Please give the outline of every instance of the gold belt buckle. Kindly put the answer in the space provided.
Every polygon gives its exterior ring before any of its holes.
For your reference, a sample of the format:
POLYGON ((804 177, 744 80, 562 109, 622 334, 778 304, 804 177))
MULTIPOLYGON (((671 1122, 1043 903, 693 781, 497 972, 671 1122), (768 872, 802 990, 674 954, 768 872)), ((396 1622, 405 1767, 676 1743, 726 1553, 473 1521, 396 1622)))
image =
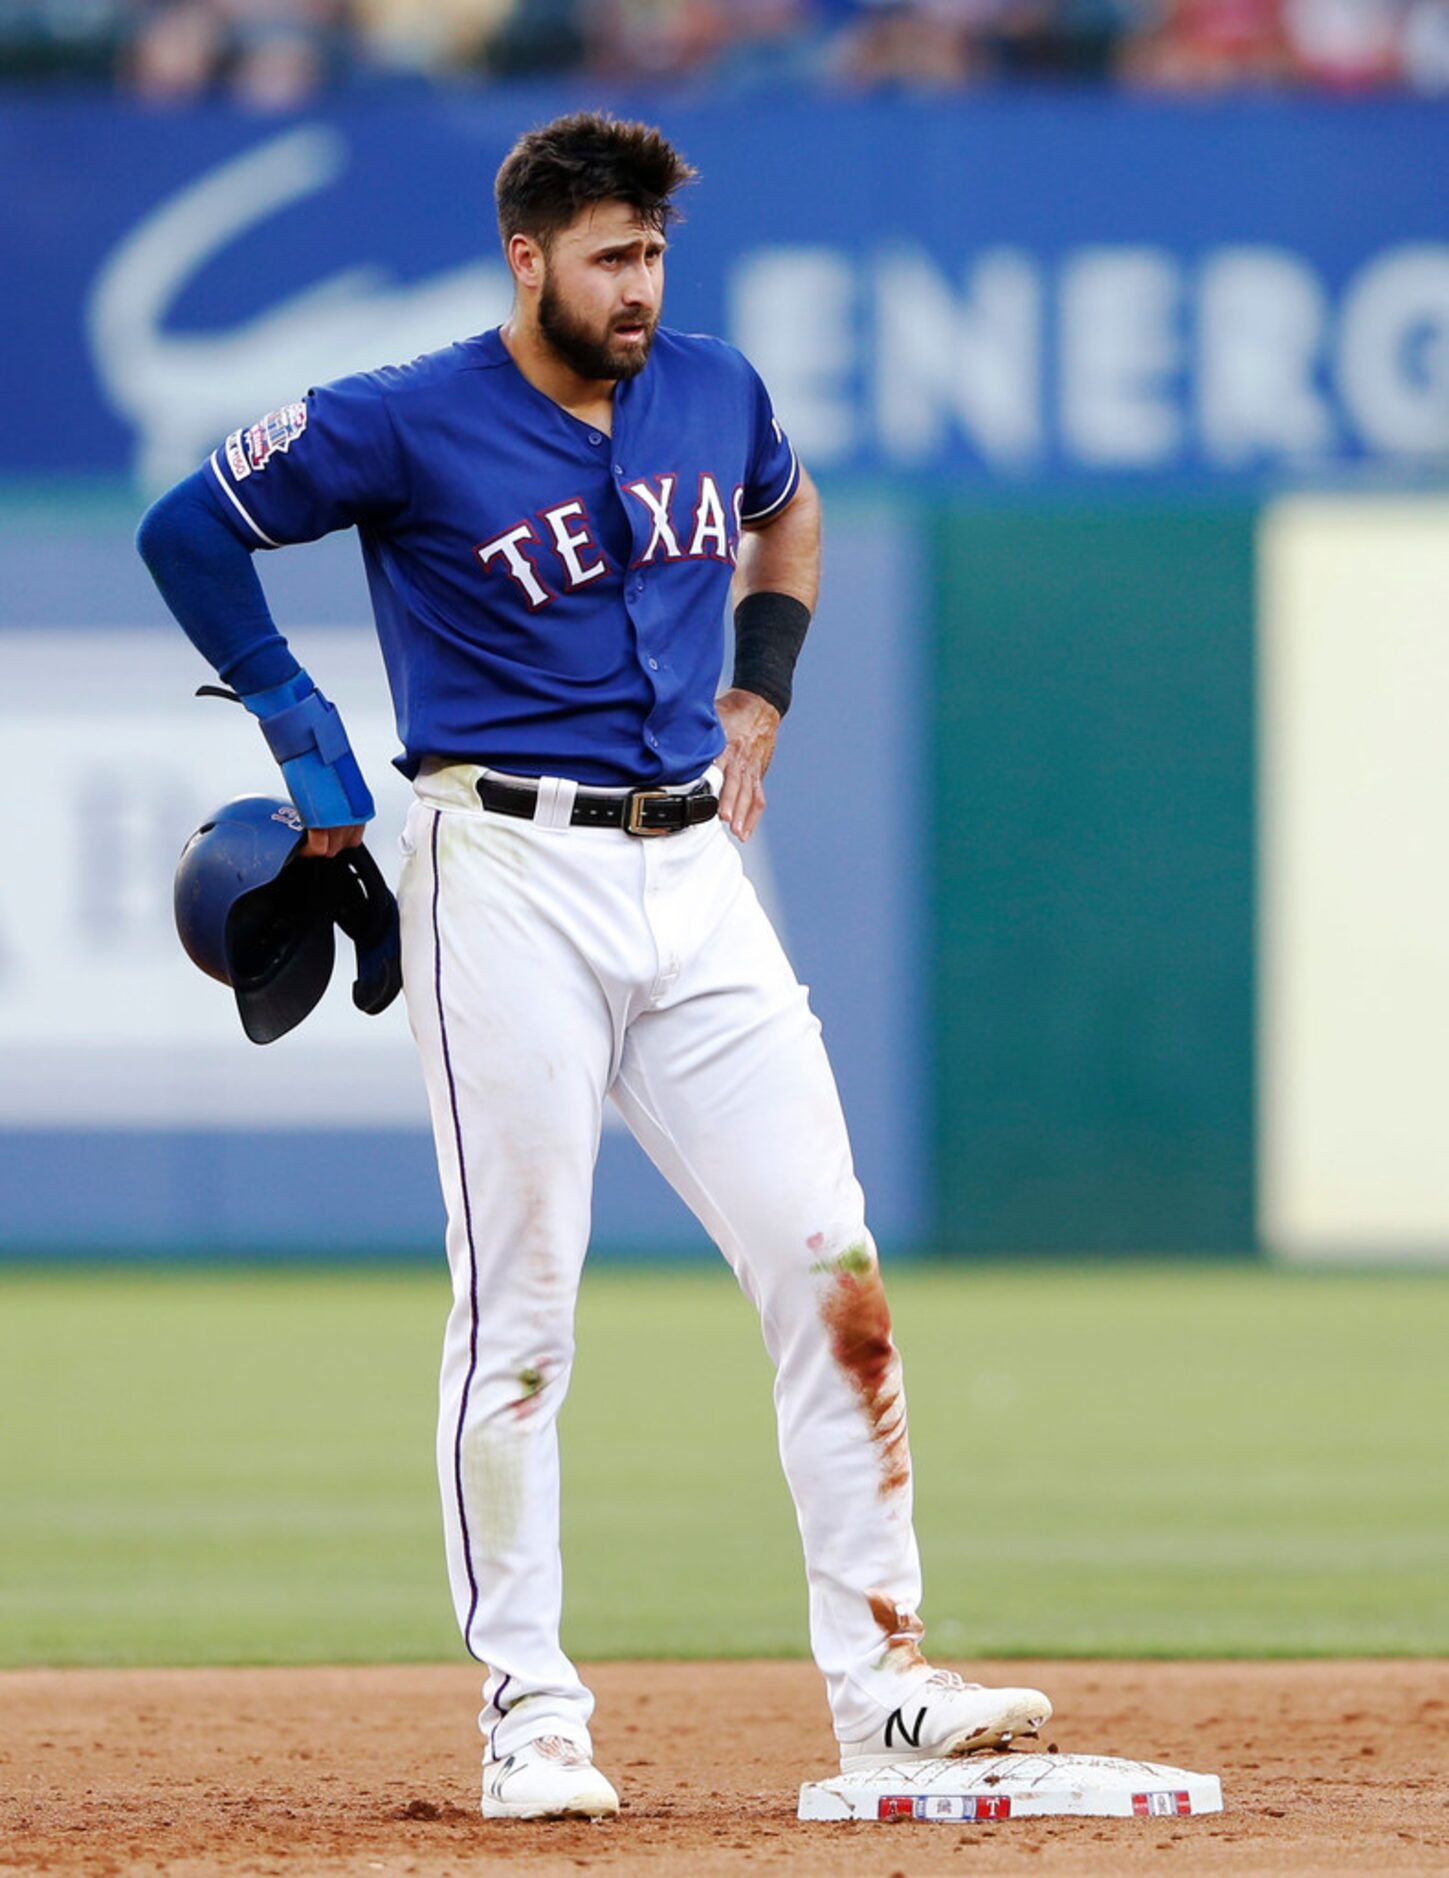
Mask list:
POLYGON ((647 827, 642 823, 643 804, 651 801, 669 799, 673 792, 667 789, 633 791, 629 797, 625 829, 628 834, 644 838, 666 836, 677 831, 668 827, 647 827))

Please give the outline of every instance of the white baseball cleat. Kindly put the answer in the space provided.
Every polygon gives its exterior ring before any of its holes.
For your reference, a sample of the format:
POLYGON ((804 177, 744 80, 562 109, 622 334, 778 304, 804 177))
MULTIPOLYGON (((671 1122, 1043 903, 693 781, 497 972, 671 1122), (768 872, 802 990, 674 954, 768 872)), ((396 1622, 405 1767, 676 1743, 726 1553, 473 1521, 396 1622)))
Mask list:
POLYGON ((843 1774, 921 1760, 957 1757, 978 1749, 1004 1747, 1016 1736, 1036 1733, 1053 1712, 1050 1700, 1039 1691, 1020 1688, 994 1689, 968 1683, 951 1671, 935 1670, 899 1707, 891 1712, 869 1736, 840 1744, 840 1761, 843 1774))
POLYGON ((584 1746, 562 1735, 548 1735, 530 1740, 500 1760, 484 1759, 481 1812, 485 1818, 537 1819, 575 1817, 601 1818, 619 1813, 619 1797, 609 1780, 596 1770, 584 1746))

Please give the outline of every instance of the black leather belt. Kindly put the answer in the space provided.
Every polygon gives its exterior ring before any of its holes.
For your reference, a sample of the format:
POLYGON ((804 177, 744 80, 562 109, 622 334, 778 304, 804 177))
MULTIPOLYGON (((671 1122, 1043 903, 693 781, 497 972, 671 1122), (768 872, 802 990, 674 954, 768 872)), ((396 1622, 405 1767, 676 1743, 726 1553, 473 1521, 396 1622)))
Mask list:
MULTIPOLYGON (((718 814, 718 800, 707 782, 701 782, 685 794, 661 789, 640 788, 625 792, 594 790, 579 786, 570 816, 570 826, 620 829, 631 836, 648 837, 669 835, 711 820, 718 814)), ((537 784, 525 780, 505 781, 496 776, 482 776, 476 785, 482 805, 490 811, 525 819, 534 819, 538 794, 537 784)))

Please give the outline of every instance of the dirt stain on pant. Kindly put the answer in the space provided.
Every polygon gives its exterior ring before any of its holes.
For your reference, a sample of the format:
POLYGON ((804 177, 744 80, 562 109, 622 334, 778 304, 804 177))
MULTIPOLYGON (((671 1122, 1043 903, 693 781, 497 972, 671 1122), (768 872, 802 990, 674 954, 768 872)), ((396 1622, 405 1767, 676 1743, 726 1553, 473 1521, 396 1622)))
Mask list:
POLYGON ((915 1611, 898 1605, 884 1591, 876 1589, 866 1592, 873 1618, 887 1639, 887 1647, 875 1667, 905 1671, 927 1666, 919 1645, 924 1633, 924 1624, 915 1611))
POLYGON ((856 1393, 867 1418, 881 1464, 880 1496, 886 1497, 903 1489, 911 1479, 902 1366, 891 1336, 891 1320, 876 1256, 868 1241, 851 1244, 837 1256, 814 1267, 829 1279, 821 1304, 821 1317, 830 1335, 832 1355, 856 1393))

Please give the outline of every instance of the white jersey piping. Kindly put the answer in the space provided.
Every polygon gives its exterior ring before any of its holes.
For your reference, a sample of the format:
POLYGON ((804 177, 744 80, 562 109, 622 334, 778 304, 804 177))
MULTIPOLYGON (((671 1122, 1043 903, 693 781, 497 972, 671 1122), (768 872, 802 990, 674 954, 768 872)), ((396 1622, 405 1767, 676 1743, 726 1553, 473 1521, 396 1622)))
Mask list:
POLYGON ((791 461, 790 472, 783 490, 776 500, 762 509, 748 514, 742 514, 740 519, 744 523, 757 522, 769 516, 782 507, 794 493, 798 485, 799 475, 798 456, 791 445, 791 461))
POLYGON ((214 450, 210 458, 210 464, 221 488, 238 512, 261 541, 269 547, 276 548, 282 545, 266 534, 258 525, 246 510, 220 470, 216 454, 214 450))

